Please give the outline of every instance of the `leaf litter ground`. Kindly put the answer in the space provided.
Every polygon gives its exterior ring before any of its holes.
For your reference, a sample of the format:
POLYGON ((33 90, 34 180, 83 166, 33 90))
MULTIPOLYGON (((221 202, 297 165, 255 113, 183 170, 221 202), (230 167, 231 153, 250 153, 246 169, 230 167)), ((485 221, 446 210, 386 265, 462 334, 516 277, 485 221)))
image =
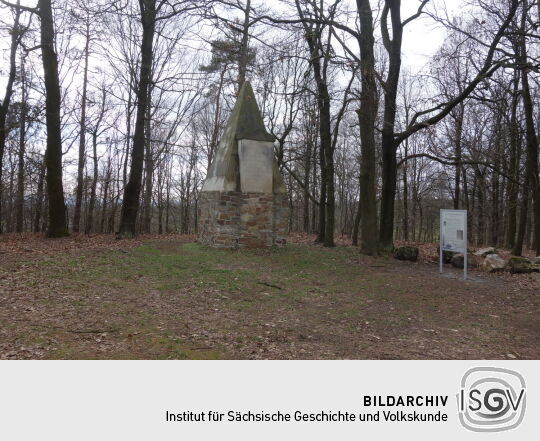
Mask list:
POLYGON ((194 236, 144 236, 128 241, 116 241, 111 235, 77 236, 54 240, 28 234, 0 236, 0 359, 417 359, 538 359, 540 355, 540 289, 537 281, 526 276, 489 275, 473 270, 469 281, 460 280, 460 271, 445 267, 445 277, 440 276, 433 258, 435 245, 423 244, 419 263, 400 262, 388 257, 372 258, 360 255, 357 249, 343 244, 331 249, 314 245, 312 236, 292 235, 290 244, 280 249, 234 251, 209 249, 194 242, 194 236))

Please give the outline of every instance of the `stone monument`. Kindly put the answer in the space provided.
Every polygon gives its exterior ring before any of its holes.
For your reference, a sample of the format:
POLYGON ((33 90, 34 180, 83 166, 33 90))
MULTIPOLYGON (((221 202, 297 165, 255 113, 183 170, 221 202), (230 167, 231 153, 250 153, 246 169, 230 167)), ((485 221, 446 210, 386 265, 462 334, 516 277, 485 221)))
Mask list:
POLYGON ((199 242, 210 246, 224 248, 254 248, 284 245, 286 241, 288 209, 285 185, 274 156, 274 137, 267 132, 250 83, 247 81, 242 85, 222 138, 210 166, 200 194, 199 209, 199 242))

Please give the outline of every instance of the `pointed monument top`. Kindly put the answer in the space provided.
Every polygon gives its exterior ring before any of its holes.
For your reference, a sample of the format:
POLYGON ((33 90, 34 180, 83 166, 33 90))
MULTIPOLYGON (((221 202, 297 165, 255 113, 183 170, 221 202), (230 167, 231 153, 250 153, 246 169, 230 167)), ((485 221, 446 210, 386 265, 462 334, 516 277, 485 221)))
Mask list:
MULTIPOLYGON (((257 176, 258 172, 253 172, 259 168, 268 166, 266 171, 272 175, 272 191, 276 194, 285 192, 285 186, 273 154, 273 143, 276 138, 267 132, 250 83, 245 81, 238 94, 236 102, 227 122, 224 132, 208 170, 203 186, 202 191, 241 191, 242 187, 241 164, 256 175, 253 179, 258 182, 262 182, 262 176, 257 176), (243 157, 239 154, 239 144, 242 144, 244 150, 243 157)), ((245 180, 247 175, 244 170, 245 180)))
POLYGON ((245 81, 239 91, 236 102, 229 119, 228 124, 229 127, 234 127, 234 135, 235 139, 248 139, 262 141, 268 141, 272 142, 276 139, 266 131, 260 110, 257 104, 253 90, 249 81, 245 81))

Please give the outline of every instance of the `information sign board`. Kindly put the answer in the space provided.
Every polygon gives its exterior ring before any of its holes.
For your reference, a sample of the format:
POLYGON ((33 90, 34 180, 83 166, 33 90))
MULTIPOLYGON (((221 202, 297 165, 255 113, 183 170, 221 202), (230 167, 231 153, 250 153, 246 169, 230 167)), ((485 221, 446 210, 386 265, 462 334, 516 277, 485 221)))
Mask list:
POLYGON ((467 279, 467 210, 456 210, 440 209, 440 271, 442 274, 443 266, 443 251, 450 251, 464 254, 464 279, 467 279))

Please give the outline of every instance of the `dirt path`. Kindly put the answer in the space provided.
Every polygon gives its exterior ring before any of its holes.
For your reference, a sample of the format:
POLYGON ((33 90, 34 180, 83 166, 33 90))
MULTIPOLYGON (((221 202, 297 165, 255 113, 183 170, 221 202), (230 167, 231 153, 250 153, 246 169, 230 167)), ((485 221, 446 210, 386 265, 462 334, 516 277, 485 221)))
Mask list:
POLYGON ((134 244, 97 239, 92 247, 56 242, 54 247, 36 245, 24 254, 13 245, 0 250, 0 358, 232 358, 255 359, 267 358, 440 359, 471 359, 540 358, 540 291, 514 281, 474 273, 470 281, 462 281, 457 271, 447 270, 443 276, 439 275, 436 265, 426 263, 410 264, 387 258, 374 259, 360 256, 351 246, 326 249, 306 244, 294 244, 278 250, 231 251, 207 249, 189 241, 193 238, 169 237, 164 239, 146 238, 134 244))

